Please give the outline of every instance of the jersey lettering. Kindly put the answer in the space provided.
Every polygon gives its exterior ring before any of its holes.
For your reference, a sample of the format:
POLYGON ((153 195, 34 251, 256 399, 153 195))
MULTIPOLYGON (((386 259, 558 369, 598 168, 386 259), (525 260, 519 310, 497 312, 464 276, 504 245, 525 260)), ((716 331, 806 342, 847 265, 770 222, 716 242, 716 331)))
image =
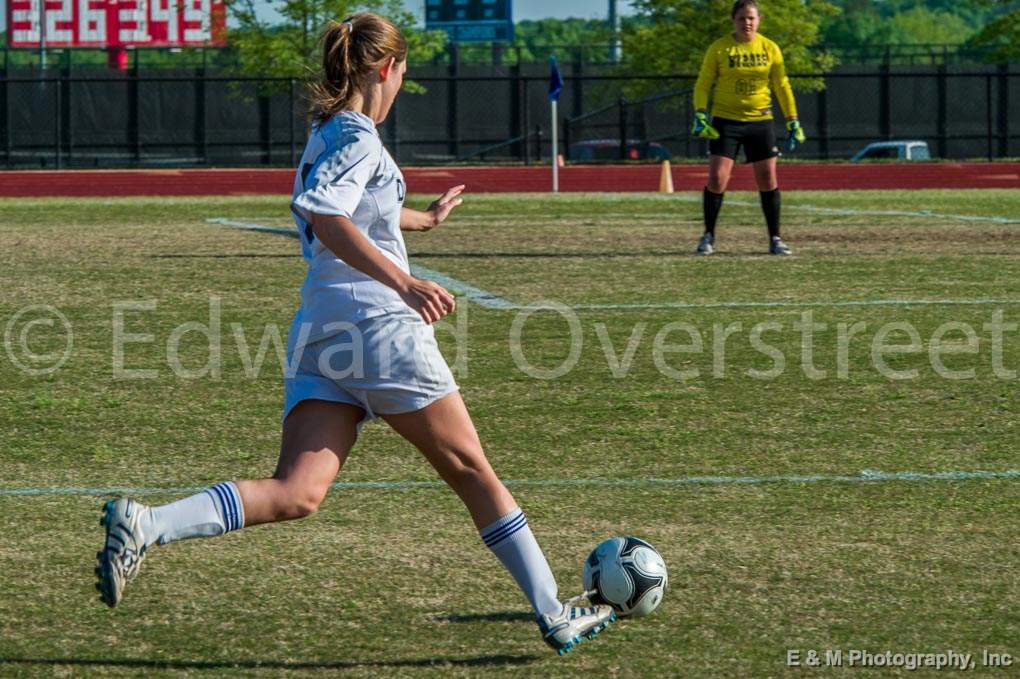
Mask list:
POLYGON ((766 66, 770 64, 769 54, 765 52, 748 53, 744 52, 728 53, 729 68, 748 68, 766 66))

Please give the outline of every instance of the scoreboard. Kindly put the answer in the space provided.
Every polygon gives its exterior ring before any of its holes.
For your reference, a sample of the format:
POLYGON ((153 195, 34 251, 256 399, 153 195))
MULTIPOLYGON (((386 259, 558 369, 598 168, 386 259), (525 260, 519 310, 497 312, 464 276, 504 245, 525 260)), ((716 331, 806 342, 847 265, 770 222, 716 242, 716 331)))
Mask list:
POLYGON ((8 46, 38 48, 43 41, 47 47, 75 47, 186 46, 223 45, 225 41, 225 0, 8 0, 7 15, 8 46))
POLYGON ((426 0, 426 28, 432 30, 446 30, 452 42, 510 42, 513 37, 512 0, 426 0))

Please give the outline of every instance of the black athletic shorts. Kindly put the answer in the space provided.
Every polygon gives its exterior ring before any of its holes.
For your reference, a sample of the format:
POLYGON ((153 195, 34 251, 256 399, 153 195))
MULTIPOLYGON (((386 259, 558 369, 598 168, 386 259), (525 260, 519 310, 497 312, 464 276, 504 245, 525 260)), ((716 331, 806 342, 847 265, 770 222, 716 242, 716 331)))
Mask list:
POLYGON ((720 138, 710 141, 709 146, 710 154, 728 157, 735 160, 741 148, 743 148, 747 163, 751 163, 779 156, 779 151, 772 120, 746 122, 714 117, 710 123, 720 134, 720 138))

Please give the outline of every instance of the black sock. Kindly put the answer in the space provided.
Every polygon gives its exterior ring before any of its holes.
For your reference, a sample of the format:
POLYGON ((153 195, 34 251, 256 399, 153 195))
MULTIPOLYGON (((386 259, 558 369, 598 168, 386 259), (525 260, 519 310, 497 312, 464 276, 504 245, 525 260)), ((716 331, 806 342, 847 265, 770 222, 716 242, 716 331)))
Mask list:
POLYGON ((772 238, 779 237, 780 233, 780 208, 781 204, 780 195, 780 190, 777 188, 771 191, 764 191, 760 192, 761 206, 766 219, 770 241, 772 238))
POLYGON ((716 222, 723 202, 724 194, 711 192, 706 186, 703 191, 703 212, 704 216, 705 232, 714 235, 716 222))

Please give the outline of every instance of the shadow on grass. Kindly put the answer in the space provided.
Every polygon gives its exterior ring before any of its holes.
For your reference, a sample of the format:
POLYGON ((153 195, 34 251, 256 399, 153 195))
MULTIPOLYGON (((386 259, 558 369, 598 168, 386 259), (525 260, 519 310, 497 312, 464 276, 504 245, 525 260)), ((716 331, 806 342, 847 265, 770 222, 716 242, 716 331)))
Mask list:
POLYGON ((412 252, 408 254, 412 258, 464 259, 481 258, 521 258, 526 259, 533 258, 537 259, 584 258, 644 258, 657 257, 694 256, 693 248, 690 252, 684 251, 627 252, 623 251, 613 252, 564 252, 560 253, 552 252, 412 252))
POLYGON ((210 259, 233 258, 299 258, 300 254, 296 252, 294 253, 225 253, 203 254, 177 254, 173 253, 167 254, 151 255, 150 257, 154 259, 210 259))
MULTIPOLYGON (((632 258, 700 258, 695 252, 685 251, 634 252, 569 252, 565 253, 529 252, 413 252, 409 256, 414 259, 569 259, 597 258, 601 259, 632 258)), ((301 254, 295 253, 259 253, 171 254, 149 255, 153 259, 299 259, 301 254)), ((811 253, 811 259, 836 259, 840 260, 866 258, 890 258, 889 252, 855 252, 851 254, 843 253, 811 253)), ((769 253, 752 251, 715 252, 710 259, 755 259, 772 257, 769 253)), ((990 252, 968 251, 965 256, 969 258, 978 257, 992 257, 1015 258, 1017 253, 994 251, 990 252)), ((916 253, 912 256, 934 258, 957 257, 947 253, 916 253)))
POLYGON ((242 668, 247 669, 295 670, 378 668, 405 668, 455 666, 476 667, 490 667, 522 665, 539 660, 542 656, 532 655, 515 656, 507 655, 489 655, 483 656, 452 658, 441 657, 414 659, 377 660, 351 660, 294 662, 270 660, 212 661, 194 660, 161 660, 130 658, 111 659, 97 658, 56 658, 0 657, 0 668, 4 665, 68 666, 83 667, 121 667, 147 669, 189 670, 242 668))
MULTIPOLYGON (((668 250, 649 252, 638 251, 632 252, 570 252, 560 253, 538 252, 414 252, 408 253, 413 261, 419 258, 442 259, 498 259, 502 258, 517 259, 573 259, 596 258, 612 259, 621 258, 672 258, 723 259, 727 260, 742 259, 774 258, 780 260, 785 258, 771 255, 765 248, 758 250, 743 249, 726 252, 717 251, 707 258, 696 254, 692 248, 683 251, 668 250)), ((849 260, 863 258, 892 259, 889 251, 853 252, 831 252, 810 252, 811 260, 824 259, 849 260)), ((907 253, 911 256, 927 258, 997 257, 1016 258, 1016 252, 996 251, 979 251, 969 250, 964 255, 944 252, 927 252, 907 253)))
POLYGON ((466 623, 481 622, 516 622, 523 621, 534 622, 535 618, 533 614, 517 611, 503 611, 499 612, 461 615, 453 615, 436 616, 432 619, 439 622, 466 623))

